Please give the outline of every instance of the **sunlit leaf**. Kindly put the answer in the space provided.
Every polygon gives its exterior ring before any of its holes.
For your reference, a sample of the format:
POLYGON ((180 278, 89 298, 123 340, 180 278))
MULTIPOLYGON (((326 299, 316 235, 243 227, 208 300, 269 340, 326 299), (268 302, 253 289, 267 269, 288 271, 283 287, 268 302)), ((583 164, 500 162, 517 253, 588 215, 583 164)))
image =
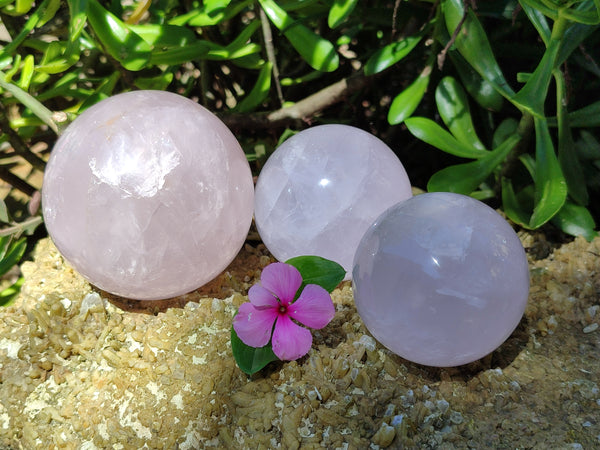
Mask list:
POLYGON ((389 44, 374 53, 365 64, 364 69, 365 75, 372 75, 380 72, 390 67, 400 61, 410 53, 422 39, 422 35, 416 35, 407 37, 399 41, 389 44))
POLYGON ((558 212, 565 202, 567 194, 567 186, 557 158, 554 149, 546 120, 541 118, 534 118, 536 139, 536 169, 534 182, 536 191, 534 211, 529 223, 530 227, 534 229, 538 228, 549 220, 558 212))
POLYGON ((272 63, 268 62, 263 67, 260 72, 257 80, 254 86, 248 95, 242 99, 235 109, 239 112, 245 112, 253 110, 258 106, 268 97, 271 85, 272 63))
POLYGON ((388 114, 388 122, 393 125, 399 124, 412 115, 420 103, 427 89, 430 77, 431 67, 427 66, 421 73, 416 80, 403 91, 395 97, 390 106, 388 114))
POLYGON ((128 28, 126 24, 110 12, 105 9, 95 0, 88 0, 88 7, 89 11, 88 20, 98 38, 109 54, 123 65, 127 70, 136 71, 140 70, 146 66, 150 60, 151 50, 151 46, 137 34, 128 28))
POLYGON ((305 26, 295 21, 288 15, 286 11, 279 6, 272 0, 258 0, 261 6, 273 24, 279 29, 308 64, 315 69, 326 72, 330 72, 336 70, 339 64, 339 58, 332 43, 318 35, 305 26))
POLYGON ((490 152, 464 144, 459 141, 435 122, 429 119, 422 117, 410 117, 403 122, 414 136, 427 143, 447 153, 457 156, 467 158, 482 158, 490 152))
POLYGON ((502 163, 510 152, 521 139, 521 135, 515 134, 510 137, 496 149, 490 152, 484 157, 472 162, 447 167, 434 174, 430 179, 427 186, 429 192, 439 191, 460 193, 467 195, 474 191, 494 170, 498 165, 502 163))
POLYGON ((5 274, 7 272, 20 261, 23 256, 27 246, 26 238, 23 238, 11 243, 8 248, 8 249, 0 261, 0 276, 5 274))
POLYGON ((453 77, 447 76, 440 81, 436 89, 435 96, 436 102, 440 116, 448 128, 455 138, 464 144, 485 151, 485 147, 478 137, 473 124, 467 97, 463 89, 457 81, 453 77))
POLYGON ((592 216, 588 209, 583 206, 567 201, 556 215, 552 218, 551 222, 565 233, 575 236, 582 236, 589 241, 593 240, 599 234, 595 230, 596 225, 592 216))
POLYGON ((328 15, 328 26, 333 29, 337 27, 343 23, 352 12, 357 4, 359 0, 334 0, 328 15))
MULTIPOLYGON (((485 31, 478 19, 471 9, 467 14, 461 30, 456 36, 455 45, 457 49, 469 64, 500 93, 509 99, 514 93, 507 82, 495 58, 485 31)), ((442 5, 446 26, 450 35, 454 33, 455 29, 459 26, 464 14, 464 4, 463 0, 444 0, 442 5)))

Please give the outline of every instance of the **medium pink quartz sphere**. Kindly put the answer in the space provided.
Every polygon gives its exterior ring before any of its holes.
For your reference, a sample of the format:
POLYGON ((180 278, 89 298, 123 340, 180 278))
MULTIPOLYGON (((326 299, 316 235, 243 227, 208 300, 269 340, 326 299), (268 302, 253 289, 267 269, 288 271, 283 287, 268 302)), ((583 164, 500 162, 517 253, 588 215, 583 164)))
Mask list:
POLYGON ((157 91, 136 91, 118 95, 102 101, 83 112, 65 131, 54 146, 45 173, 43 185, 43 213, 47 230, 62 255, 89 281, 101 289, 123 297, 147 300, 168 298, 192 291, 209 281, 225 269, 243 245, 251 222, 253 209, 253 182, 248 162, 238 142, 226 126, 205 108, 190 100, 172 93, 157 91))
POLYGON ((389 147, 373 135, 354 127, 343 125, 323 125, 307 129, 286 140, 268 159, 259 176, 255 192, 255 222, 263 243, 280 262, 299 255, 316 255, 332 260, 342 265, 350 276, 354 254, 361 237, 374 220, 385 210, 396 203, 411 197, 411 185, 403 165, 389 147))
POLYGON ((354 297, 358 313, 373 336, 397 355, 420 364, 443 367, 462 365, 479 359, 493 351, 505 341, 517 326, 525 310, 529 288, 529 275, 527 259, 519 238, 508 223, 490 207, 470 197, 451 193, 430 193, 416 196, 387 210, 372 225, 361 240, 354 259, 353 276, 354 297))

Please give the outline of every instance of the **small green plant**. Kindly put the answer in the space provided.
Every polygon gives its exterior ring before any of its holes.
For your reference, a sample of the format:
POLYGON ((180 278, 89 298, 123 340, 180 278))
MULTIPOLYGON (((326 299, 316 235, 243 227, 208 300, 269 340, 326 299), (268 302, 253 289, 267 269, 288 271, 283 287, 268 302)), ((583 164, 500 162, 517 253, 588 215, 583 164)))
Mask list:
MULTIPOLYGON (((537 32, 542 50, 539 62, 532 72, 517 73, 517 82, 523 85, 514 91, 494 55, 488 34, 468 1, 456 0, 443 0, 431 21, 433 29, 431 36, 443 50, 436 56, 439 63, 448 57, 460 79, 450 76, 442 77, 434 91, 437 111, 446 129, 433 120, 423 117, 410 117, 423 97, 434 67, 434 57, 413 83, 392 102, 388 118, 392 125, 403 122, 414 136, 447 153, 473 161, 449 166, 434 174, 427 185, 428 191, 447 191, 461 193, 484 199, 500 196, 506 216, 524 228, 535 229, 550 221, 567 233, 592 239, 596 235, 594 219, 588 209, 590 188, 597 188, 600 165, 600 145, 586 128, 600 126, 600 101, 593 101, 573 110, 568 105, 586 100, 583 86, 569 91, 566 78, 567 62, 595 32, 596 41, 600 17, 600 1, 523 0, 502 4, 513 7, 513 21, 517 14, 525 15, 537 32), (473 121, 473 114, 484 119, 486 144, 480 139, 473 121), (508 114, 503 106, 507 101, 513 109, 508 114), (473 112, 470 105, 474 103, 477 109, 473 112)), ((600 75, 597 64, 591 58, 596 86, 600 75)), ((415 35, 405 39, 406 47, 411 47, 415 35)))
MULTIPOLYGON (((218 114, 237 134, 256 172, 277 142, 277 138, 315 121, 353 124, 382 136, 396 133, 419 138, 408 147, 419 150, 431 144, 456 159, 430 178, 426 188, 463 193, 501 205, 508 217, 525 228, 536 229, 551 221, 562 230, 591 239, 596 234, 593 214, 600 214, 589 198, 600 189, 600 103, 598 99, 600 76, 596 54, 588 50, 599 46, 600 0, 501 0, 490 2, 471 0, 379 0, 371 2, 352 0, 222 0, 103 2, 96 0, 12 0, 0 1, 0 21, 10 37, 0 49, 0 178, 30 197, 39 188, 11 169, 16 154, 34 171, 44 171, 46 157, 61 130, 81 111, 108 96, 134 89, 170 90, 196 100, 218 114)), ((413 166, 429 162, 411 151, 394 146, 403 160, 412 159, 413 166)))

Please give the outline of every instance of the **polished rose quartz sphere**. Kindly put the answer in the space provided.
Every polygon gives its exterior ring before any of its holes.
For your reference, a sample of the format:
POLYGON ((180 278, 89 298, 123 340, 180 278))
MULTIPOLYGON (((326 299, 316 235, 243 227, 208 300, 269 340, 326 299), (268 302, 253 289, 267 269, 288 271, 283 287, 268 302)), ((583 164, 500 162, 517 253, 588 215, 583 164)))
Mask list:
POLYGON ((520 241, 510 225, 490 207, 470 197, 449 193, 430 193, 416 196, 389 209, 380 216, 364 235, 355 255, 353 273, 354 298, 360 316, 373 336, 399 356, 420 364, 444 367, 460 365, 474 361, 490 353, 503 343, 517 326, 523 314, 528 297, 529 279, 527 259, 520 241))
POLYGON ((263 168, 257 181, 255 197, 255 222, 262 240, 273 255, 281 262, 299 255, 317 255, 337 262, 343 266, 350 275, 354 253, 361 237, 377 216, 394 204, 411 197, 411 186, 404 167, 389 147, 373 135, 354 127, 343 125, 323 125, 307 129, 286 140, 270 157, 263 168))
POLYGON ((253 181, 247 160, 236 138, 219 119, 197 103, 176 94, 158 91, 137 91, 117 95, 90 107, 71 124, 56 143, 45 171, 43 187, 43 213, 47 230, 61 253, 82 275, 99 288, 122 297, 148 300, 169 298, 194 290, 212 279, 227 267, 243 245, 252 219, 253 201, 253 181))

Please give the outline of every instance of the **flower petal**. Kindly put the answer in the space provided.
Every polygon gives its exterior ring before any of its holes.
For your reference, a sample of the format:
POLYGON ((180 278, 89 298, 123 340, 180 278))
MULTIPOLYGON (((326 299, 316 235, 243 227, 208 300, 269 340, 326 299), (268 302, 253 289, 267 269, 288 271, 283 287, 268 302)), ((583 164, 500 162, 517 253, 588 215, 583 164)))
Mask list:
POLYGON ((313 284, 307 284, 297 300, 288 307, 288 316, 311 328, 319 329, 325 327, 333 318, 335 314, 335 309, 330 294, 323 287, 313 284))
POLYGON ((248 297, 250 301, 253 306, 259 309, 263 309, 268 307, 275 308, 279 308, 279 303, 274 295, 270 291, 259 285, 253 285, 248 292, 248 297))
POLYGON ((238 336, 246 345, 257 348, 265 346, 270 341, 273 325, 277 317, 277 310, 273 308, 259 309, 255 308, 251 303, 245 303, 240 306, 238 313, 233 320, 233 327, 238 336))
POLYGON ((282 360, 295 360, 303 356, 309 352, 312 344, 312 336, 309 330, 299 326, 292 321, 287 315, 280 315, 277 320, 273 334, 272 341, 272 345, 273 351, 278 358, 282 360))
POLYGON ((293 266, 283 263, 272 263, 264 268, 261 275, 261 285, 272 293, 284 304, 288 304, 293 301, 296 294, 302 283, 302 277, 299 271, 293 266))

